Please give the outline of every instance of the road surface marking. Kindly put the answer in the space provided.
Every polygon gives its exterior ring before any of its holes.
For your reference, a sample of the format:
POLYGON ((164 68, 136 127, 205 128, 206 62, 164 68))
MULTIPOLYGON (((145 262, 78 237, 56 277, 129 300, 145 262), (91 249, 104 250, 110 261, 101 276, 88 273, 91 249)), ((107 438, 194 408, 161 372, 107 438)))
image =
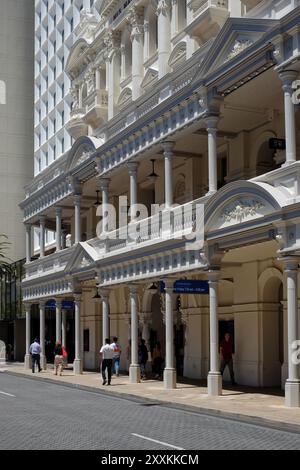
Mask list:
POLYGON ((178 447, 171 444, 166 443, 162 441, 160 441, 144 436, 138 434, 132 433, 133 436, 138 437, 142 439, 146 440, 162 445, 178 450, 185 450, 184 448, 178 447))
POLYGON ((0 394, 4 394, 3 395, 12 397, 16 398, 16 396, 2 391, 0 391, 0 394))

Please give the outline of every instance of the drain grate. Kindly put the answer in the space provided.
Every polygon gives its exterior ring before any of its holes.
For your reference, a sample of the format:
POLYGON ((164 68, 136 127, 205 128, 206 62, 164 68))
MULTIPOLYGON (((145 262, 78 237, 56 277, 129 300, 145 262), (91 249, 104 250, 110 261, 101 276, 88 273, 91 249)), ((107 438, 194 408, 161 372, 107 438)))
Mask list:
POLYGON ((160 405, 162 404, 156 403, 143 403, 139 404, 139 406, 148 407, 162 406, 160 405))

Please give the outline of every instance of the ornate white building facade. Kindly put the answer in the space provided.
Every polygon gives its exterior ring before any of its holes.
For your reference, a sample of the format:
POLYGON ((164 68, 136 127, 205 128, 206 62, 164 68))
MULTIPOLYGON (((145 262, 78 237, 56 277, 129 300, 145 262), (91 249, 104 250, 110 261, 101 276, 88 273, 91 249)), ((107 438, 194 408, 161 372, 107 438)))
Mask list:
POLYGON ((74 300, 75 324, 75 373, 81 373, 83 367, 95 369, 99 362, 98 351, 104 337, 117 334, 124 350, 131 337, 130 381, 139 381, 137 351, 139 334, 144 337, 151 351, 155 341, 161 341, 165 356, 164 382, 167 388, 176 387, 176 373, 193 378, 208 378, 208 394, 222 394, 222 380, 219 370, 219 334, 229 329, 234 337, 234 364, 237 383, 256 386, 285 386, 287 406, 300 406, 300 370, 293 354, 299 336, 298 273, 300 250, 300 197, 299 180, 300 114, 296 88, 300 73, 300 1, 208 1, 194 0, 122 1, 94 2, 94 13, 83 10, 77 38, 65 66, 72 83, 73 106, 67 128, 75 141, 70 151, 44 170, 26 189, 26 197, 21 204, 27 229, 27 264, 23 289, 27 310, 27 353, 24 363, 29 366, 30 321, 33 304, 39 304, 41 342, 45 359, 45 311, 49 302, 56 302, 56 337, 66 343, 66 314, 63 301, 74 300), (117 207, 121 196, 128 198, 130 208, 139 202, 149 209, 152 203, 164 205, 161 215, 144 218, 120 213, 114 234, 106 224, 96 236, 98 196, 97 190, 102 194, 102 215, 106 215, 108 202, 117 207), (209 282, 209 293, 177 293, 173 283, 183 280, 209 282), (187 250, 182 234, 182 221, 187 232, 203 231, 204 246, 187 250), (31 261, 30 239, 33 226, 39 227, 41 244, 39 260, 31 261), (46 228, 56 231, 56 250, 46 251, 44 241, 46 228), (204 206, 204 221, 199 227, 196 218, 198 205, 204 206), (98 288, 102 300, 92 298, 98 288), (169 225, 164 224, 166 214, 171 214, 169 225), (165 290, 160 289, 160 281, 165 281, 165 290), (66 248, 66 234, 72 239, 66 248))

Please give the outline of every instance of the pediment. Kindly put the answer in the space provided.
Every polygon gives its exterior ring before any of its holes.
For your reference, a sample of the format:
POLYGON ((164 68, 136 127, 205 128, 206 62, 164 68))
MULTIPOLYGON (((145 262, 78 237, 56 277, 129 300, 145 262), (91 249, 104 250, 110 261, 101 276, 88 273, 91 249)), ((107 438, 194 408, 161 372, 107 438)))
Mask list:
POLYGON ((184 62, 186 61, 186 48, 187 50, 186 42, 179 42, 181 43, 177 44, 170 55, 170 57, 168 63, 170 67, 175 68, 175 67, 180 65, 184 62))
POLYGON ((246 50, 255 50, 256 44, 264 35, 268 31, 278 22, 275 20, 248 19, 242 18, 229 18, 220 32, 214 41, 205 58, 198 74, 202 77, 213 72, 225 64, 229 63, 238 57, 242 58, 246 50))
POLYGON ((127 105, 132 101, 132 92, 131 88, 127 87, 121 92, 121 93, 119 97, 117 105, 121 109, 127 105))
POLYGON ((141 84, 141 86, 144 90, 145 89, 152 87, 154 83, 158 80, 158 70, 154 69, 155 68, 149 67, 147 71, 141 84))
POLYGON ((73 145, 69 152, 66 169, 70 169, 74 168, 78 166, 86 160, 90 158, 90 157, 95 151, 98 148, 103 144, 103 140, 92 137, 82 136, 77 139, 73 145))
POLYGON ((74 272, 86 269, 93 265, 96 259, 90 251, 88 252, 85 247, 85 243, 79 243, 76 247, 76 248, 66 267, 66 271, 69 272, 74 272))
POLYGON ((282 205, 283 197, 282 193, 275 188, 267 184, 263 183, 242 182, 238 181, 227 185, 215 194, 211 199, 205 209, 205 231, 208 232, 225 229, 232 226, 237 226, 242 230, 242 224, 258 220, 263 218, 281 209, 282 205))

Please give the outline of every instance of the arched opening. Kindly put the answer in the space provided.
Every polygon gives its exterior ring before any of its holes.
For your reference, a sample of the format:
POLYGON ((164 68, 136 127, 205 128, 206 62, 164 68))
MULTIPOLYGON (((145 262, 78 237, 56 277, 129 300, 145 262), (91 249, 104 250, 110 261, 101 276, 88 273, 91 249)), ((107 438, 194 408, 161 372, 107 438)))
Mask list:
POLYGON ((283 299, 283 285, 280 273, 275 270, 269 269, 261 276, 260 282, 264 285, 261 285, 262 301, 262 306, 260 326, 261 354, 260 382, 263 387, 280 387, 282 382, 281 377, 281 372, 284 361, 284 326, 283 307, 282 303, 283 299))
POLYGON ((264 141, 261 145, 258 150, 257 154, 256 171, 256 175, 258 176, 273 170, 277 168, 277 165, 274 159, 274 150, 270 149, 269 146, 269 141, 264 141))

